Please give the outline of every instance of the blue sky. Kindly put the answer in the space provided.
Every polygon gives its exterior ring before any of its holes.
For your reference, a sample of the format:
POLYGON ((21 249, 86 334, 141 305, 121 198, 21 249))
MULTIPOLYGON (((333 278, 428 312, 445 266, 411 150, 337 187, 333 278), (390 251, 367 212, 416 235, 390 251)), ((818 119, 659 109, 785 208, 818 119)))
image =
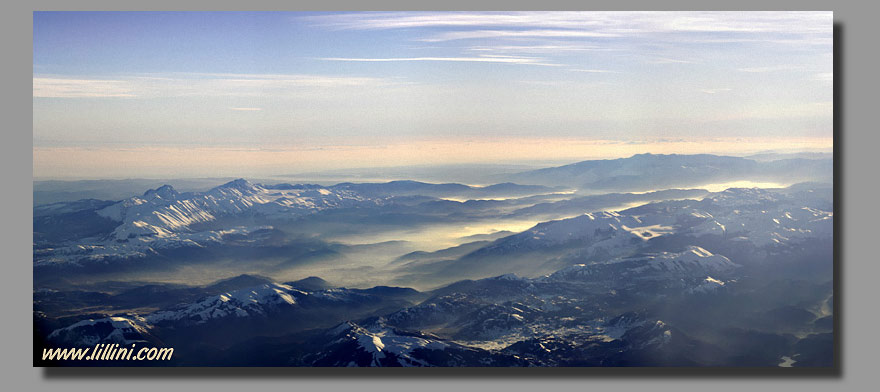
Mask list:
POLYGON ((832 133, 832 14, 828 12, 741 12, 719 13, 667 12, 344 13, 232 12, 34 12, 34 176, 119 176, 158 173, 177 176, 221 174, 243 168, 237 152, 248 151, 246 173, 268 173, 294 166, 306 171, 349 166, 493 161, 574 160, 641 152, 609 145, 638 146, 649 152, 743 152, 785 147, 807 149, 830 148, 832 133), (527 147, 536 143, 545 146, 540 154, 527 147), (178 156, 192 150, 186 160, 178 156))

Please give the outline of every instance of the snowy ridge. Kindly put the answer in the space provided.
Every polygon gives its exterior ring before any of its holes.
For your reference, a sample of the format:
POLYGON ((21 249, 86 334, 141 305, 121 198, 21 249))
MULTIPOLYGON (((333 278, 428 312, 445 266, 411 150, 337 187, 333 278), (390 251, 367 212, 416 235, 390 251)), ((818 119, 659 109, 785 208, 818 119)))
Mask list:
POLYGON ((669 342, 672 336, 672 332, 666 323, 641 312, 627 312, 605 322, 601 326, 597 326, 597 332, 598 334, 612 340, 622 340, 626 341, 631 345, 640 347, 655 346, 661 346, 669 342))
POLYGON ((713 293, 717 292, 725 287, 726 282, 716 279, 708 275, 704 280, 697 285, 689 289, 688 292, 692 294, 703 293, 713 293))
POLYGON ((123 337, 129 341, 142 341, 154 326, 172 330, 177 328, 208 324, 219 327, 232 320, 255 321, 273 321, 272 317, 290 315, 290 311, 316 311, 320 313, 333 308, 351 315, 352 309, 361 306, 371 306, 382 301, 382 297, 361 293, 356 290, 340 289, 333 289, 310 292, 302 291, 285 284, 266 283, 202 298, 196 301, 159 310, 144 316, 113 317, 95 320, 87 320, 53 331, 50 337, 85 344, 110 341, 120 342, 123 337))
MULTIPOLYGON (((429 363, 415 355, 415 350, 444 350, 450 347, 448 343, 441 341, 437 338, 418 334, 403 334, 389 327, 381 319, 366 326, 362 326, 351 322, 345 322, 330 330, 336 337, 335 344, 352 342, 356 343, 356 351, 369 354, 371 358, 366 366, 383 366, 386 359, 396 359, 396 365, 407 367, 418 366, 429 366, 429 363)), ((350 362, 346 364, 339 364, 336 366, 365 366, 360 364, 350 362)))
MULTIPOLYGON (((814 238, 831 238, 833 234, 833 213, 816 207, 824 204, 818 199, 796 199, 781 192, 756 188, 733 188, 710 194, 700 200, 681 200, 650 203, 618 212, 594 212, 572 218, 543 222, 521 233, 502 238, 485 247, 476 250, 469 255, 476 257, 492 254, 503 254, 564 246, 577 247, 566 255, 571 259, 602 261, 634 253, 649 241, 662 236, 677 235, 699 236, 708 235, 739 237, 757 247, 793 244, 814 238)), ((679 268, 671 264, 662 264, 654 267, 679 268)))
POLYGON ((418 305, 404 308, 385 317, 388 323, 408 329, 423 329, 429 326, 443 325, 451 321, 463 312, 465 312, 480 304, 479 302, 465 295, 459 294, 454 294, 441 297, 429 302, 424 302, 418 305))
MULTIPOLYGON (((598 326, 599 332, 612 339, 619 339, 630 329, 643 326, 652 322, 644 314, 635 312, 627 312, 604 322, 598 326)), ((654 322, 661 322, 659 319, 654 322)))
POLYGON ((346 189, 333 189, 310 185, 287 185, 265 186, 238 179, 201 193, 180 193, 168 185, 146 191, 143 195, 129 198, 97 210, 97 215, 120 223, 109 236, 102 238, 88 238, 74 244, 67 244, 35 252, 35 265, 50 265, 60 263, 78 264, 82 261, 100 261, 106 258, 137 258, 155 254, 156 250, 186 247, 200 247, 223 242, 223 237, 229 234, 249 234, 259 230, 272 229, 269 225, 237 226, 217 230, 193 229, 194 225, 212 222, 221 217, 243 215, 247 216, 256 215, 268 218, 288 218, 334 208, 381 204, 382 200, 366 198, 346 189))
MULTIPOLYGON (((697 236, 706 235, 726 236, 749 242, 758 247, 792 244, 814 238, 831 238, 833 234, 833 214, 830 210, 830 204, 824 203, 818 195, 813 199, 797 199, 782 192, 757 188, 731 188, 724 191, 710 194, 699 201, 680 201, 651 203, 621 212, 633 216, 640 221, 643 229, 650 229, 650 237, 674 233, 679 233, 697 236)), ((629 225, 625 228, 637 233, 644 230, 629 225)))
POLYGON ((224 243, 224 236, 233 234, 248 235, 261 230, 271 230, 273 226, 240 226, 223 230, 219 230, 185 233, 174 233, 162 238, 150 237, 136 237, 124 242, 114 241, 95 241, 90 243, 78 244, 42 249, 35 251, 34 266, 49 265, 60 263, 79 264, 83 261, 101 261, 108 258, 120 259, 144 257, 157 254, 157 250, 187 247, 204 247, 208 245, 224 243))
POLYGON ((123 223, 113 233, 114 239, 122 241, 139 236, 150 236, 160 238, 168 237, 175 232, 184 231, 193 224, 213 221, 220 216, 249 212, 266 215, 285 213, 296 214, 355 204, 369 200, 350 191, 344 190, 315 189, 311 187, 287 187, 267 188, 261 185, 251 183, 243 179, 238 179, 212 189, 206 192, 181 194, 168 185, 146 192, 142 197, 133 197, 99 210, 97 214, 123 223))
POLYGON ((711 200, 714 204, 728 208, 752 206, 778 202, 782 200, 781 195, 765 189, 759 188, 730 188, 723 191, 710 194, 705 197, 704 200, 711 200))
POLYGON ((678 277, 688 277, 703 276, 707 273, 724 273, 740 266, 731 261, 725 256, 713 254, 705 249, 695 246, 688 246, 685 251, 676 253, 665 252, 643 256, 614 259, 604 263, 572 265, 540 279, 547 282, 560 281, 571 281, 590 280, 606 278, 610 276, 619 277, 666 278, 671 276, 678 277))
POLYGON ((145 336, 149 336, 149 326, 144 319, 136 316, 120 317, 116 316, 99 319, 93 319, 83 320, 64 328, 53 331, 47 338, 51 341, 61 342, 81 346, 90 346, 102 343, 118 343, 122 345, 145 342, 145 336))
POLYGON ((250 288, 238 290, 206 298, 194 303, 185 305, 175 309, 159 311, 146 316, 145 320, 150 323, 185 320, 201 324, 209 320, 232 316, 239 317, 246 317, 260 315, 265 315, 274 308, 281 306, 292 306, 298 303, 296 299, 310 294, 282 284, 272 283, 250 288))
POLYGON ((734 263, 724 256, 720 255, 716 255, 704 249, 697 246, 688 246, 684 252, 676 253, 663 252, 655 256, 648 256, 646 265, 632 269, 631 272, 638 273, 648 270, 652 270, 685 275, 689 275, 697 271, 705 271, 724 272, 740 266, 734 263))
POLYGON ((822 237, 829 238, 833 236, 833 213, 808 207, 800 207, 788 205, 782 205, 774 208, 770 207, 756 211, 735 209, 726 214, 718 214, 692 229, 693 234, 714 234, 718 235, 739 234, 749 241, 758 246, 785 244, 790 242, 822 237))
POLYGON ((558 243, 576 240, 583 240, 595 237, 597 231, 604 232, 619 232, 624 225, 634 226, 638 226, 640 222, 633 217, 621 215, 615 212, 599 212, 595 213, 588 213, 579 217, 557 221, 542 223, 527 231, 522 234, 524 236, 531 236, 535 240, 540 240, 552 243, 558 243))
POLYGON ((240 318, 268 316, 274 312, 292 308, 301 309, 321 309, 333 306, 354 306, 374 300, 378 297, 353 290, 338 288, 306 292, 285 284, 268 283, 232 291, 207 297, 193 303, 185 304, 169 309, 157 311, 144 317, 150 323, 178 322, 202 324, 215 320, 229 317, 240 318))
POLYGON ((483 248, 474 251, 471 255, 478 256, 489 253, 526 251, 562 245, 582 245, 586 247, 591 246, 590 250, 612 249, 634 241, 641 242, 646 239, 624 228, 624 227, 641 225, 638 219, 632 216, 621 215, 615 212, 599 212, 585 214, 577 217, 540 223, 532 228, 521 233, 502 238, 483 248))

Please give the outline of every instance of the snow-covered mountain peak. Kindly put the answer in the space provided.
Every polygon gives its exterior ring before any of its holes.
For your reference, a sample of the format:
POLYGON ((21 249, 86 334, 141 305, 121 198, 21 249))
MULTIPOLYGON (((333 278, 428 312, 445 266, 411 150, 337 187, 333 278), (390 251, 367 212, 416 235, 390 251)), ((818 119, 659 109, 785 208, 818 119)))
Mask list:
POLYGON ((708 276, 698 284, 687 291, 692 294, 701 293, 711 293, 716 292, 725 287, 725 282, 721 280, 716 279, 710 276, 708 276))
POLYGON ((253 194, 261 191, 264 188, 245 179, 240 178, 218 186, 211 190, 230 190, 232 189, 237 190, 245 194, 253 194))
POLYGON ((779 201, 781 195, 766 189, 758 188, 729 188, 723 191, 710 194, 703 200, 710 200, 719 206, 732 207, 760 204, 779 201))
POLYGON ((631 216, 623 216, 615 212, 602 211, 602 212, 589 213, 573 218, 542 222, 517 236, 555 243, 588 239, 599 236, 604 233, 609 236, 621 230, 622 226, 638 226, 640 222, 631 216))
POLYGON ((716 255, 698 246, 687 246, 685 251, 676 253, 668 252, 663 252, 654 256, 648 256, 648 263, 644 266, 632 269, 637 272, 648 269, 671 272, 678 272, 688 274, 693 272, 702 270, 723 272, 740 266, 734 263, 724 256, 720 255, 716 255))
POLYGON ((705 258, 713 256, 713 254, 705 249, 702 248, 698 246, 687 246, 686 249, 685 253, 689 253, 698 257, 705 258))
POLYGON ((255 287, 228 292, 219 295, 219 299, 224 302, 236 301, 242 303, 286 303, 291 305, 297 302, 291 295, 292 292, 302 295, 307 295, 306 293, 295 289, 287 285, 275 283, 267 283, 255 287))
POLYGON ((626 277, 631 278, 647 278, 651 279, 662 278, 704 277, 709 273, 722 274, 740 266, 724 256, 714 254, 698 246, 688 246, 683 252, 663 252, 631 257, 620 258, 601 263, 571 265, 545 277, 538 279, 544 281, 575 281, 613 279, 626 277))
POLYGON ((151 189, 145 192, 142 197, 149 200, 158 198, 163 200, 172 201, 176 199, 180 194, 179 192, 174 189, 171 185, 166 184, 156 189, 151 189))
POLYGON ((157 249, 185 246, 198 247, 222 240, 222 230, 194 231, 193 225, 217 221, 221 217, 235 219, 239 216, 251 217, 255 215, 284 219, 314 213, 328 209, 381 204, 381 200, 367 198, 349 190, 340 190, 318 186, 284 186, 264 187, 241 178, 203 192, 178 193, 172 186, 168 185, 146 191, 143 195, 133 197, 108 205, 96 211, 97 215, 120 223, 109 234, 94 238, 87 238, 87 242, 55 251, 56 260, 65 259, 75 262, 97 254, 86 249, 115 249, 119 255, 147 254, 157 249))
POLYGON ((129 316, 125 317, 116 316, 97 319, 89 319, 80 321, 67 327, 55 330, 47 337, 52 341, 60 343, 81 346, 89 346, 101 343, 118 343, 124 345, 144 341, 149 334, 150 327, 143 318, 136 316, 129 316))
POLYGON ((208 320, 232 316, 239 317, 245 317, 257 315, 264 315, 273 308, 279 306, 292 306, 297 304, 297 298, 309 295, 304 292, 283 284, 269 283, 207 297, 197 302, 169 310, 159 311, 146 316, 147 322, 154 323, 168 321, 191 320, 198 324, 207 322, 208 320))
POLYGON ((514 273, 509 273, 507 274, 506 274, 494 277, 487 279, 499 280, 520 281, 526 281, 527 279, 522 278, 518 276, 514 273))
MULTIPOLYGON (((432 336, 419 333, 406 333, 387 326, 381 321, 364 325, 360 325, 350 322, 345 322, 330 330, 337 338, 334 343, 351 345, 352 354, 364 353, 368 355, 366 362, 362 364, 355 364, 361 366, 386 366, 389 361, 399 366, 427 366, 429 363, 423 359, 423 353, 427 350, 443 350, 449 348, 451 344, 439 340, 432 336)), ((337 366, 345 366, 345 364, 337 364, 337 366)))

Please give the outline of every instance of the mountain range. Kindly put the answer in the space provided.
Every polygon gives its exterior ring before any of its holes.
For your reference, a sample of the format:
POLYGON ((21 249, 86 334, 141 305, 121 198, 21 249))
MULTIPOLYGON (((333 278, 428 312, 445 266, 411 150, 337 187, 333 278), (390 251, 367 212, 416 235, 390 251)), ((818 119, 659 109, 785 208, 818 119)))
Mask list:
POLYGON ((267 366, 778 366, 828 366, 833 360, 833 321, 834 203, 830 159, 824 156, 785 159, 643 154, 616 160, 593 161, 508 175, 507 182, 485 186, 407 181, 377 183, 301 184, 260 184, 239 178, 204 190, 181 192, 167 184, 119 200, 81 199, 34 206, 34 292, 35 364, 76 365, 41 362, 35 350, 40 347, 87 347, 102 343, 174 347, 175 359, 168 365, 267 366), (713 193, 698 186, 734 181, 803 182, 779 188, 731 188, 713 193))

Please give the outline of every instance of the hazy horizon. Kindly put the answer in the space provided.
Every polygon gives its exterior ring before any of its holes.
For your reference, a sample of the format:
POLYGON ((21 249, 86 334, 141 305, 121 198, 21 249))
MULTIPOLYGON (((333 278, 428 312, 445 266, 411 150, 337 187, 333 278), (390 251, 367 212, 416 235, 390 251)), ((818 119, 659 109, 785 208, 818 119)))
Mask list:
MULTIPOLYGON (((695 143, 691 142, 651 143, 654 148, 644 149, 645 143, 626 143, 610 141, 580 141, 581 146, 538 141, 515 143, 508 142, 486 143, 476 148, 446 143, 413 145, 308 150, 276 148, 272 149, 155 147, 143 148, 94 148, 82 149, 70 148, 48 149, 34 148, 34 181, 64 180, 233 178, 293 178, 312 179, 321 182, 324 177, 356 179, 365 174, 374 181, 383 179, 370 172, 412 168, 487 167, 519 167, 524 170, 566 165, 582 161, 627 158, 640 154, 704 154, 743 157, 768 153, 786 155, 809 153, 833 154, 833 141, 820 139, 796 140, 780 140, 773 143, 723 142, 695 143), (485 155, 472 160, 444 160, 445 156, 488 147, 507 157, 518 151, 523 153, 516 158, 496 158, 485 155), (425 151, 435 152, 441 159, 424 158, 425 151), (248 167, 241 167, 241 161, 254 164, 248 167), (437 154, 437 150, 445 150, 446 155, 437 154), (535 145, 543 145, 544 149, 534 149, 535 145), (324 160, 303 162, 312 158, 324 160), (580 156, 581 147, 587 152, 580 156), (724 151, 718 147, 730 147, 724 151)), ((399 177, 389 179, 420 179, 399 177)))

